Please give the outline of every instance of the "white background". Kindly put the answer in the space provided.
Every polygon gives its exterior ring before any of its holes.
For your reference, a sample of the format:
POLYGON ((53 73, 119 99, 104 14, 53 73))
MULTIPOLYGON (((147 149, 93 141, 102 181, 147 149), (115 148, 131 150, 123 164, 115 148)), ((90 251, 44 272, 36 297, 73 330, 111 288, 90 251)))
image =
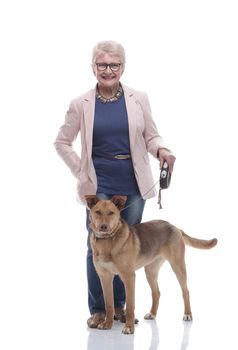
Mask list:
MULTIPOLYGON (((1 349, 86 349, 86 320, 88 316, 87 305, 85 256, 86 252, 85 209, 76 202, 76 182, 54 150, 53 143, 71 99, 87 91, 96 84, 90 65, 92 47, 100 40, 117 40, 125 46, 127 57, 126 70, 121 80, 124 84, 147 92, 158 128, 166 143, 175 153, 177 160, 170 188, 163 192, 163 210, 159 211, 155 199, 148 201, 143 219, 165 218, 184 229, 189 234, 202 238, 218 237, 219 245, 210 251, 187 250, 188 275, 194 313, 198 319, 212 320, 210 326, 219 320, 220 328, 212 328, 218 342, 231 349, 237 340, 231 317, 237 314, 237 194, 237 128, 235 124, 238 112, 237 100, 238 92, 237 1, 226 0, 126 1, 26 0, 18 1, 4 0, 0 6, 1 63, 0 68, 1 100, 0 111, 1 123, 0 150, 1 164, 0 199, 1 203, 0 292, 1 349)), ((168 314, 172 314, 178 309, 179 318, 182 314, 182 301, 177 284, 169 268, 165 266, 161 275, 161 290, 168 298, 168 314)), ((136 291, 137 313, 141 318, 150 304, 150 296, 143 273, 139 272, 136 291)), ((159 164, 151 159, 155 180, 159 177, 159 164)), ((210 350, 215 338, 206 333, 210 350)))

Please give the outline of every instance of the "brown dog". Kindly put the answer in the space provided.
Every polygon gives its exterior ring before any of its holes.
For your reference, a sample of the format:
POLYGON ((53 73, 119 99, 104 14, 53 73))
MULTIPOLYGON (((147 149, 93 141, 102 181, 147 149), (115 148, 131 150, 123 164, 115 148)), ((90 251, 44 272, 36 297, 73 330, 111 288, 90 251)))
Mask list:
POLYGON ((91 233, 91 244, 93 252, 93 261, 101 282, 104 296, 106 313, 105 320, 98 324, 98 329, 111 329, 115 312, 114 307, 112 282, 115 274, 119 274, 125 286, 126 294, 126 323, 122 332, 125 334, 134 334, 135 285, 135 270, 144 266, 147 279, 152 291, 152 306, 150 312, 145 315, 145 319, 155 319, 159 303, 160 294, 157 282, 158 272, 163 263, 167 260, 170 264, 177 277, 182 290, 184 302, 184 321, 192 321, 192 316, 189 298, 189 292, 187 288, 187 282, 186 269, 184 257, 185 249, 185 243, 195 248, 206 249, 214 247, 217 243, 217 239, 208 240, 204 240, 193 238, 187 235, 181 230, 166 221, 160 220, 156 220, 130 226, 120 217, 120 212, 124 207, 126 200, 126 196, 115 196, 110 200, 99 200, 96 196, 90 195, 85 197, 90 211, 91 233))

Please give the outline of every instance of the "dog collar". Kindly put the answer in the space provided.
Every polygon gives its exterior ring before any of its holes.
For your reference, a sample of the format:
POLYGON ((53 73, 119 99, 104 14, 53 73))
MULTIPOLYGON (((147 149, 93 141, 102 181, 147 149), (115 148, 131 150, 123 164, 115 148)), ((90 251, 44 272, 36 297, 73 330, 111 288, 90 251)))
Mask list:
POLYGON ((113 233, 106 235, 103 236, 99 235, 98 235, 94 232, 93 232, 95 240, 96 239, 106 239, 114 237, 115 233, 115 231, 113 231, 113 233))
POLYGON ((97 233, 93 231, 92 232, 94 235, 95 239, 104 239, 113 238, 116 234, 118 230, 121 225, 121 221, 120 221, 115 229, 116 230, 113 230, 110 234, 102 236, 101 235, 97 235, 97 233))

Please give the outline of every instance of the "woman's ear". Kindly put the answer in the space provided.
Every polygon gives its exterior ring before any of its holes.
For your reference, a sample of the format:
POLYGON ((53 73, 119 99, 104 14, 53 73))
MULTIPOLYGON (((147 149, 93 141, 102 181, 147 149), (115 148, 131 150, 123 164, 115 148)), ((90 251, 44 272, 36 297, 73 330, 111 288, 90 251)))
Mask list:
POLYGON ((95 64, 94 66, 93 62, 91 66, 92 68, 93 74, 96 76, 95 64))

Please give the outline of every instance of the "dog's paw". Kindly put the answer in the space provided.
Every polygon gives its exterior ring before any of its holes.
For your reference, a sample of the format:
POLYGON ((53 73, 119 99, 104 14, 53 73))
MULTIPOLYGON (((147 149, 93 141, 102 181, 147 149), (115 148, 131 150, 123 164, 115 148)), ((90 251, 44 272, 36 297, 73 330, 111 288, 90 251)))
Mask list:
POLYGON ((112 328, 112 322, 108 322, 104 321, 105 322, 101 322, 97 327, 98 329, 103 330, 107 330, 112 328))
POLYGON ((192 315, 193 314, 184 314, 183 319, 183 321, 192 321, 193 320, 192 315))
POLYGON ((87 320, 88 327, 91 328, 97 328, 99 324, 103 321, 104 321, 105 317, 105 313, 101 312, 98 312, 94 314, 87 320))
MULTIPOLYGON (((116 308, 116 311, 114 316, 114 320, 119 321, 122 323, 126 323, 126 313, 124 309, 122 308, 116 308)), ((140 323, 139 322, 139 321, 136 317, 134 320, 135 325, 136 324, 140 323)))
POLYGON ((126 326, 125 325, 122 331, 123 334, 134 334, 134 327, 126 326))
POLYGON ((156 315, 155 315, 150 312, 151 313, 147 313, 144 317, 144 319, 149 320, 154 320, 156 317, 156 315))

